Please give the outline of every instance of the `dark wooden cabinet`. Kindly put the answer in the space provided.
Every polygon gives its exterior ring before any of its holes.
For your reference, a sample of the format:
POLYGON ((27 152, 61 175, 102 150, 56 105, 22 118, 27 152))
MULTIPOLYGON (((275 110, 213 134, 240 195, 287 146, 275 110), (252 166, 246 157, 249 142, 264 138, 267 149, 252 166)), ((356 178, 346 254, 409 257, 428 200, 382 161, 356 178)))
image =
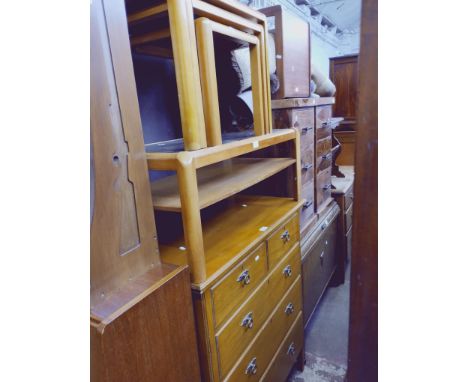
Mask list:
POLYGON ((348 55, 346 56, 330 58, 330 78, 336 87, 335 102, 333 113, 336 116, 344 118, 339 127, 334 133, 335 137, 341 144, 342 150, 335 163, 343 166, 354 165, 354 152, 355 132, 358 128, 357 123, 357 119, 358 75, 358 55, 348 55))

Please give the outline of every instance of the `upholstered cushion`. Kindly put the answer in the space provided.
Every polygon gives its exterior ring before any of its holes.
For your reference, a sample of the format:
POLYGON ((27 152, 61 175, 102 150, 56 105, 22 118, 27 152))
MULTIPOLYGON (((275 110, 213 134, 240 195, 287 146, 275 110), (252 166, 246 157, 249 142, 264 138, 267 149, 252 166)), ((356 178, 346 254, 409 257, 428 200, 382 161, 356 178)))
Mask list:
POLYGON ((336 88, 332 81, 323 74, 318 68, 318 67, 311 63, 311 78, 315 83, 317 87, 315 93, 323 97, 332 96, 336 93, 336 88))

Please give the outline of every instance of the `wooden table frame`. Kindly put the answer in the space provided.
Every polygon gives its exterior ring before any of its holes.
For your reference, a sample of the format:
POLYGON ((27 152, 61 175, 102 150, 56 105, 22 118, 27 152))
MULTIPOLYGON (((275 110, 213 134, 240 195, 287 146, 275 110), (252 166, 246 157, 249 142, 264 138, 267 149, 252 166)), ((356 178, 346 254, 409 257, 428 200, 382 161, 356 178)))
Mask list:
POLYGON ((254 131, 256 136, 265 134, 263 101, 261 70, 261 63, 259 43, 259 39, 252 35, 213 21, 205 17, 202 17, 195 20, 195 25, 200 67, 200 72, 206 127, 207 141, 209 146, 214 146, 222 144, 219 105, 218 98, 216 68, 215 63, 214 32, 239 40, 249 43, 252 91, 253 107, 254 131))
MULTIPOLYGON (((206 17, 252 34, 256 35, 259 41, 259 46, 261 62, 261 72, 263 93, 266 97, 263 103, 264 128, 263 133, 268 133, 272 131, 270 86, 267 52, 266 17, 262 14, 240 3, 229 0, 210 0, 206 1, 194 0, 167 0, 167 2, 135 13, 128 16, 129 25, 150 18, 157 17, 166 13, 169 15, 169 29, 149 33, 145 35, 135 37, 131 39, 132 46, 139 46, 146 43, 170 37, 173 48, 172 55, 174 59, 179 100, 179 104, 185 149, 189 151, 201 149, 207 146, 207 137, 205 129, 205 118, 202 105, 202 92, 200 84, 200 73, 197 55, 194 15, 206 17)), ((171 57, 171 53, 163 49, 140 48, 138 50, 143 53, 171 57)), ((219 142, 217 139, 211 140, 211 132, 209 128, 208 145, 219 142)))

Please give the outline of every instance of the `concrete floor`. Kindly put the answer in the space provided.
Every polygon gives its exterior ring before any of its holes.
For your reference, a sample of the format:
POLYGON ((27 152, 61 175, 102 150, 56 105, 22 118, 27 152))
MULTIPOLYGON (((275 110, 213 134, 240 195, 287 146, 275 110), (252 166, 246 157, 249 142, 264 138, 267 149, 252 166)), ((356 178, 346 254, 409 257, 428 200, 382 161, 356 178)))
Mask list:
POLYGON ((306 330, 305 335, 306 367, 304 372, 300 373, 296 371, 291 374, 289 382, 340 382, 344 381, 347 365, 347 355, 349 320, 350 267, 348 262, 345 278, 345 283, 337 287, 329 287, 325 293, 306 330))

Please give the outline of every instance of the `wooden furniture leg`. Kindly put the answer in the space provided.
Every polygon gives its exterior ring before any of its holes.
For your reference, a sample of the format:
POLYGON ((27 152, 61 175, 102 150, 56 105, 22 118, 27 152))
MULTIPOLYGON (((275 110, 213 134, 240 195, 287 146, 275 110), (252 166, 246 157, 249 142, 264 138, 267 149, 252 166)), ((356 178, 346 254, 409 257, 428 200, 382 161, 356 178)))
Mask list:
POLYGON ((167 2, 170 25, 170 32, 173 50, 175 68, 182 128, 184 141, 185 150, 197 150, 206 147, 206 142, 205 125, 203 113, 202 99, 199 70, 196 47, 195 29, 194 25, 192 5, 190 0, 168 0, 167 2))
POLYGON ((178 163, 178 167, 177 174, 179 186, 186 251, 188 251, 188 260, 192 276, 192 283, 200 283, 206 280, 205 258, 199 204, 199 200, 196 170, 193 159, 189 153, 185 152, 181 152, 177 155, 178 163))

